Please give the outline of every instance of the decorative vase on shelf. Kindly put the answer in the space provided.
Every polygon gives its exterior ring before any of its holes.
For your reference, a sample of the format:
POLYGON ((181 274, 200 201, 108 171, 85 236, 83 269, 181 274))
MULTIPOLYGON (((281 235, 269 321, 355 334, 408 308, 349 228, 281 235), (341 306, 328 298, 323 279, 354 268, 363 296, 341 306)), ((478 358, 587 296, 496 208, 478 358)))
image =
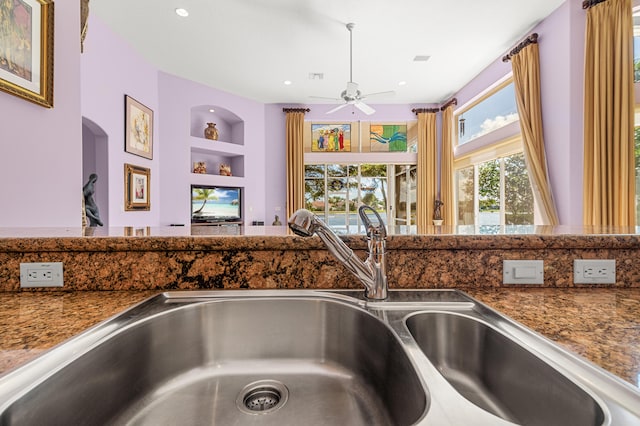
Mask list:
POLYGON ((206 139, 214 140, 218 140, 218 131, 216 127, 216 123, 207 123, 207 126, 204 131, 204 135, 206 139))
POLYGON ((193 173, 202 174, 206 174, 207 172, 206 163, 204 162, 194 162, 193 173))
POLYGON ((222 176, 232 176, 231 170, 231 166, 227 164, 220 164, 219 170, 219 174, 222 176))

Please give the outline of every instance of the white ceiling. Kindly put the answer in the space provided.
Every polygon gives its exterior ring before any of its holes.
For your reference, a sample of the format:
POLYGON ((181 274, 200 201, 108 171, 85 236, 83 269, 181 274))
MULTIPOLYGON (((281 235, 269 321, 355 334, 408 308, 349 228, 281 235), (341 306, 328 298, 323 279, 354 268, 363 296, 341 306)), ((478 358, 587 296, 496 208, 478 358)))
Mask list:
POLYGON ((353 21, 353 78, 364 94, 393 90, 396 94, 368 99, 372 103, 399 103, 418 104, 443 102, 469 82, 483 69, 518 43, 538 23, 558 7, 565 0, 249 0, 94 0, 90 2, 91 12, 128 41, 143 57, 163 71, 264 103, 320 103, 309 96, 338 97, 349 79, 349 34, 345 24, 353 21), (191 15, 183 19, 173 12, 179 7, 187 9, 191 15), (430 55, 428 62, 414 62, 415 55, 430 55), (324 73, 323 80, 310 80, 309 73, 324 73), (288 87, 282 83, 286 80, 293 82, 288 87))

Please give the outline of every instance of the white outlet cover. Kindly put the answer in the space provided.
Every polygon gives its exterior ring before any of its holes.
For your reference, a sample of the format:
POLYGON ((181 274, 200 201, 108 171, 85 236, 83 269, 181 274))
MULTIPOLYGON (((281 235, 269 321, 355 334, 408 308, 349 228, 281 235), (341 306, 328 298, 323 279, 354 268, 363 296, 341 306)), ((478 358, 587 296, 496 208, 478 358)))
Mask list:
POLYGON ((574 284, 615 284, 616 280, 616 264, 615 259, 574 259, 574 284))
POLYGON ((544 284, 544 265, 542 260, 503 260, 503 284, 544 284))
POLYGON ((49 262, 47 263, 20 263, 20 287, 23 288, 52 287, 63 287, 63 262, 49 262), (42 280, 42 281, 28 279, 28 271, 51 272, 51 279, 42 280))

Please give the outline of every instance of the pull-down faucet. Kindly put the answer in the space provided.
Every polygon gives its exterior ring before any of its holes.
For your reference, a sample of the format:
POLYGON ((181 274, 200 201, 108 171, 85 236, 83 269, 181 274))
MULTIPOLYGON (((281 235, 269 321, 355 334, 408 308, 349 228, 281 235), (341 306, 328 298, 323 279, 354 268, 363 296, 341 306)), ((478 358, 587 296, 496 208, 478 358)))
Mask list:
POLYGON ((363 204, 358 211, 366 229, 369 253, 367 259, 363 262, 322 220, 306 209, 299 209, 288 219, 289 228, 298 235, 308 237, 317 234, 325 244, 330 252, 350 271, 360 280, 365 287, 365 296, 370 299, 381 300, 386 299, 388 288, 386 270, 386 230, 382 218, 372 207, 363 204))

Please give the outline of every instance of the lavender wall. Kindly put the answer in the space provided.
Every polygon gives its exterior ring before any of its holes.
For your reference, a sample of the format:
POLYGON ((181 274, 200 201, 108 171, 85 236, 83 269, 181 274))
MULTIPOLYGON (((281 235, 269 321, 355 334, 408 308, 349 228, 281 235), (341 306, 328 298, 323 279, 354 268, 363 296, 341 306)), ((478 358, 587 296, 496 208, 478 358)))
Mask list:
MULTIPOLYGON (((561 225, 582 225, 583 119, 582 113, 584 54, 584 27, 585 17, 580 2, 567 1, 531 31, 539 34, 541 94, 545 144, 550 182, 561 225)), ((457 93, 458 105, 464 104, 511 71, 511 65, 497 58, 494 62, 457 93)))
MULTIPOLYGON (((158 73, 156 68, 145 62, 137 52, 125 41, 115 34, 98 19, 92 16, 89 22, 89 30, 81 60, 82 116, 96 124, 106 134, 107 144, 107 158, 96 158, 97 163, 106 165, 108 176, 99 176, 99 180, 103 183, 108 179, 108 217, 110 226, 139 226, 158 225, 160 216, 161 206, 159 183, 162 136, 158 131, 161 118, 161 110, 158 99, 158 73), (124 98, 125 94, 137 100, 154 111, 154 143, 152 160, 124 152, 125 104, 124 98), (124 212, 124 162, 150 169, 151 177, 150 199, 151 205, 150 211, 124 212)), ((105 196, 97 191, 96 197, 105 196)))
POLYGON ((561 224, 578 225, 583 224, 582 211, 583 156, 583 136, 584 48, 585 14, 581 7, 581 2, 566 2, 534 30, 540 34, 539 45, 541 66, 540 70, 544 135, 550 181, 561 224))
MULTIPOLYGON (((0 110, 4 111, 0 130, 0 178, 5 184, 0 187, 0 226, 78 226, 80 222, 80 200, 83 181, 82 154, 82 116, 103 132, 107 145, 106 153, 95 152, 96 168, 104 166, 109 205, 106 213, 112 226, 143 226, 184 222, 188 216, 188 200, 184 190, 189 180, 190 161, 185 139, 190 131, 189 111, 194 105, 223 105, 244 119, 246 204, 247 221, 262 220, 269 224, 278 212, 284 214, 286 196, 284 117, 281 105, 266 105, 159 72, 98 20, 92 17, 84 55, 79 54, 79 9, 69 2, 57 2, 55 17, 55 109, 46 109, 4 93, 0 93, 0 110), (150 160, 124 153, 124 96, 125 92, 155 110, 154 159, 150 160), (123 162, 151 168, 151 212, 123 212, 123 162), (5 183, 18 181, 17 186, 5 183)), ((540 34, 543 116, 550 177, 562 224, 580 224, 582 220, 582 98, 583 87, 584 14, 578 2, 566 2, 534 30, 540 34)), ((410 105, 374 105, 378 112, 370 117, 348 107, 330 116, 324 115, 331 105, 308 105, 312 111, 306 115, 307 120, 366 120, 397 121, 414 119, 410 105)), ((461 105, 510 70, 510 66, 498 59, 455 95, 461 105)))
MULTIPOLYGON (((265 108, 263 104, 172 75, 160 72, 158 82, 160 107, 164 118, 160 125, 162 148, 161 174, 160 179, 162 206, 160 220, 161 225, 189 223, 190 217, 190 183, 198 177, 191 176, 190 145, 194 139, 191 135, 191 108, 203 106, 222 107, 232 112, 244 122, 244 145, 242 149, 244 154, 244 177, 234 177, 222 180, 230 185, 245 187, 244 204, 245 223, 250 224, 254 221, 267 221, 265 214, 265 188, 270 184, 269 180, 275 174, 284 172, 280 170, 274 170, 269 164, 269 174, 266 173, 265 151, 276 150, 276 142, 265 130, 265 108)), ((205 179, 218 179, 221 177, 201 177, 205 179)), ((204 129, 204 119, 200 128, 204 129)), ((213 148, 216 142, 210 141, 213 148)))
POLYGON ((0 91, 0 110, 2 114, 0 121, 0 199, 0 227, 22 227, 55 226, 65 227, 80 226, 82 191, 80 89, 78 82, 80 77, 80 11, 77 2, 59 1, 55 3, 54 42, 55 46, 54 67, 54 109, 48 109, 0 91))

